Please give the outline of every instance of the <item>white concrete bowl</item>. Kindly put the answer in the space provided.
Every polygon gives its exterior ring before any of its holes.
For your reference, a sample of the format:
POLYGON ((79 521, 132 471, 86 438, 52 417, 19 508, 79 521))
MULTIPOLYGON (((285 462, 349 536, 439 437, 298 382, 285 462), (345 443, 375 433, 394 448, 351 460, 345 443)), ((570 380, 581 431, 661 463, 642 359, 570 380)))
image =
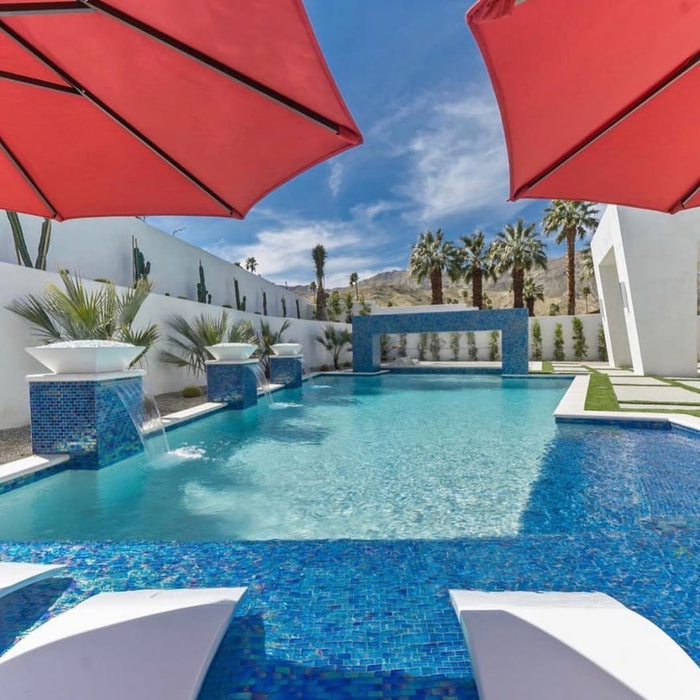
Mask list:
POLYGON ((238 361, 247 360, 254 353, 257 348, 255 344, 239 343, 221 343, 211 346, 206 346, 206 349, 214 356, 216 360, 229 361, 238 361))
POLYGON ((80 341, 59 342, 47 345, 25 349, 29 354, 55 374, 94 374, 127 370, 132 361, 143 351, 143 347, 111 341, 86 340, 80 341))
POLYGON ((278 344, 275 344, 271 346, 275 354, 279 356, 295 356, 300 354, 302 349, 302 345, 298 343, 282 343, 278 344))

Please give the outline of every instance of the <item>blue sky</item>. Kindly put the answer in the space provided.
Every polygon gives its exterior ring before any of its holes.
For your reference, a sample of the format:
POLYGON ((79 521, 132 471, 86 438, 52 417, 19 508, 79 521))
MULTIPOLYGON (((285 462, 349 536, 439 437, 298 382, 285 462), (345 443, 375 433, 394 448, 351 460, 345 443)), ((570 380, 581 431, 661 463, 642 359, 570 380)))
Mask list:
MULTIPOLYGON (((362 279, 380 271, 406 267, 411 245, 420 232, 442 228, 450 241, 480 228, 492 235, 520 216, 533 221, 541 219, 543 202, 507 202, 508 170, 500 119, 482 59, 463 18, 470 2, 444 0, 305 0, 305 4, 332 73, 365 139, 365 144, 318 166, 291 181, 261 201, 243 221, 209 218, 149 217, 148 222, 170 232, 185 227, 175 235, 233 262, 254 255, 263 276, 279 283, 308 283, 314 277, 310 249, 319 242, 328 249, 327 286, 345 285, 350 272, 357 271, 362 279)), ((550 246, 550 254, 559 255, 559 251, 550 246)))

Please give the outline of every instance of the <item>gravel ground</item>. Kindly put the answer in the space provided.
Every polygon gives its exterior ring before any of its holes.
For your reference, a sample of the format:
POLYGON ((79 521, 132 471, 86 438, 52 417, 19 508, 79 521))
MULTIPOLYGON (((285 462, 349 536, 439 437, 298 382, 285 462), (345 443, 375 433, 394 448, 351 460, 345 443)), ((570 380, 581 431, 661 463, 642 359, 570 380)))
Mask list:
MULTIPOLYGON (((30 456, 32 452, 31 447, 30 428, 28 425, 18 428, 0 430, 0 464, 30 456)), ((155 396, 161 413, 165 415, 198 405, 206 401, 206 394, 193 398, 183 398, 181 392, 172 392, 155 396)))

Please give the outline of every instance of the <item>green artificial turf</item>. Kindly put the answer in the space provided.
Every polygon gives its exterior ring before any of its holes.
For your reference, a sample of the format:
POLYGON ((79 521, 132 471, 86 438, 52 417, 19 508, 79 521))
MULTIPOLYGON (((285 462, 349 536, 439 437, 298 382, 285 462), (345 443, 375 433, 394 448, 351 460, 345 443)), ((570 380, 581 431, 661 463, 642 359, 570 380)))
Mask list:
POLYGON ((596 371, 591 371, 584 409, 592 411, 619 411, 620 409, 611 381, 607 375, 596 371))

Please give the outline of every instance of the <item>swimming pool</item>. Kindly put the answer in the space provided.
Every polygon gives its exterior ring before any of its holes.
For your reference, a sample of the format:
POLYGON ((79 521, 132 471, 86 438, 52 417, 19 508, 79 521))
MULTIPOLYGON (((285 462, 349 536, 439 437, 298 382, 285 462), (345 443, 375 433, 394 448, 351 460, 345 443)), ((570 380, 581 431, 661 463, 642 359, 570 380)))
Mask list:
MULTIPOLYGON (((0 601, 0 652, 38 620, 58 612, 96 592, 147 587, 206 586, 249 586, 205 681, 200 700, 267 698, 455 698, 473 700, 477 697, 465 642, 447 596, 447 589, 603 591, 660 625, 700 663, 700 437, 686 431, 626 429, 611 426, 557 425, 545 410, 538 422, 545 440, 515 530, 448 538, 232 541, 88 541, 76 534, 74 542, 0 542, 0 559, 67 563, 72 582, 48 582, 0 601)), ((304 404, 356 405, 397 378, 334 381, 336 396, 322 397, 329 389, 304 389, 304 404)), ((533 380, 521 381, 541 400, 554 406, 563 390, 560 380, 533 380)), ((198 422, 172 432, 183 449, 198 450, 198 422)), ((253 425, 280 411, 263 408, 235 419, 253 425)), ((480 412, 480 404, 468 390, 459 405, 480 412)), ((397 419, 390 414, 380 427, 386 435, 393 430, 397 419)), ((469 442, 469 426, 460 411, 460 433, 469 442)), ((399 407, 412 392, 397 389, 399 407)), ((503 430, 491 438, 498 444, 511 433, 503 430)), ((514 425, 531 410, 519 406, 514 425)), ((321 425, 306 441, 322 440, 321 425)), ((466 386, 452 377, 446 386, 466 386)), ((452 397, 466 392, 443 388, 452 397)), ((482 378, 468 378, 478 388, 482 378)), ((501 379, 490 378, 500 390, 501 379)), ((429 442, 439 442, 434 431, 429 442)))
POLYGON ((276 403, 243 412, 224 411, 169 432, 173 454, 154 463, 139 455, 98 471, 67 470, 0 496, 0 539, 163 539, 192 540, 329 539, 428 539, 517 535, 523 514, 544 455, 556 431, 551 415, 569 380, 503 380, 497 376, 385 376, 356 378, 328 377, 300 392, 275 393, 276 403))

